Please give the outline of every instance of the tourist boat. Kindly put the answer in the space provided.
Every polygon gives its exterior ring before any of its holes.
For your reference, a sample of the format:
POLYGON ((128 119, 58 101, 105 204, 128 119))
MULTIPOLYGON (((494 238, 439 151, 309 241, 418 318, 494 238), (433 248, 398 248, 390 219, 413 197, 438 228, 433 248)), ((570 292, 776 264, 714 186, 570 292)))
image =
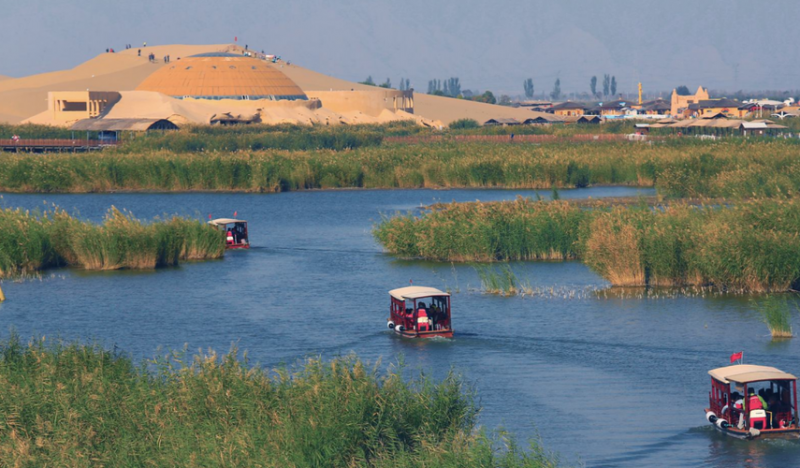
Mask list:
POLYGON ((249 249, 250 245, 248 236, 247 221, 243 220, 227 218, 221 218, 208 221, 208 223, 216 227, 220 230, 226 233, 226 249, 249 249))
POLYGON ((391 299, 388 327, 400 336, 411 338, 430 338, 434 337, 453 338, 453 331, 451 321, 451 315, 450 294, 431 287, 415 286, 410 286, 389 291, 391 299))
POLYGON ((711 390, 709 394, 709 406, 706 410, 706 419, 718 430, 725 434, 741 439, 770 438, 800 438, 800 430, 798 426, 797 377, 773 367, 739 364, 710 370, 711 382, 711 390))

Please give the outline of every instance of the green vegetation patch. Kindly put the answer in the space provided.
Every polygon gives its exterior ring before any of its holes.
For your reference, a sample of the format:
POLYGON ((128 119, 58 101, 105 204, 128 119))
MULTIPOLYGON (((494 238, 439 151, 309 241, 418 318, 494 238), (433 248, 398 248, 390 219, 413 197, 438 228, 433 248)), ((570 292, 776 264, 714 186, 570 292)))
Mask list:
POLYGON ((513 202, 471 203, 456 203, 437 206, 419 216, 403 215, 385 219, 373 229, 375 237, 390 253, 401 256, 450 261, 566 260, 579 259, 616 286, 711 286, 724 290, 747 291, 786 291, 796 285, 800 277, 800 200, 750 200, 731 205, 696 206, 680 203, 651 207, 644 204, 632 207, 612 206, 599 201, 586 208, 572 202, 559 201, 547 202, 520 198, 513 202))
POLYGON ((41 213, 33 213, 19 209, 0 209, 0 278, 32 273, 47 268, 62 266, 73 266, 90 270, 143 269, 177 265, 181 260, 198 260, 220 258, 224 254, 225 244, 223 233, 202 222, 177 216, 147 224, 138 220, 130 213, 120 211, 112 207, 101 226, 76 219, 58 208, 41 213))
POLYGON ((410 145, 397 144, 365 147, 342 151, 327 150, 289 151, 284 150, 177 152, 163 150, 134 152, 131 146, 127 150, 85 154, 35 154, 13 153, 0 154, 0 190, 14 192, 102 192, 116 190, 143 191, 234 191, 273 192, 322 188, 386 188, 451 187, 562 188, 604 185, 655 186, 660 193, 668 197, 789 198, 800 192, 800 160, 796 156, 799 145, 790 141, 731 141, 711 143, 683 142, 666 142, 653 145, 627 142, 552 143, 539 145, 532 144, 439 142, 410 145))
POLYGON ((0 345, 0 416, 6 427, 0 434, 0 461, 9 466, 233 466, 274 467, 552 467, 556 464, 534 443, 529 451, 520 450, 511 439, 496 439, 476 430, 475 421, 478 410, 462 381, 452 374, 438 384, 425 377, 407 378, 398 367, 383 373, 352 356, 325 362, 315 358, 295 367, 268 371, 251 364, 234 350, 222 357, 212 351, 192 357, 179 352, 136 366, 130 358, 106 351, 97 346, 46 344, 44 338, 24 345, 15 335, 0 345))

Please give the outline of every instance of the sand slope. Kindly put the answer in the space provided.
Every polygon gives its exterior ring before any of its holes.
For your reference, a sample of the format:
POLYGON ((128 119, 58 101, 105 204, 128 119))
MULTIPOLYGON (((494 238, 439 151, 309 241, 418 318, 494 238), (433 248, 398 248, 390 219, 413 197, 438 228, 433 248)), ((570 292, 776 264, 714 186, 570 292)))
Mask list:
MULTIPOLYGON (((493 118, 514 118, 518 120, 523 120, 540 116, 554 117, 553 115, 536 112, 525 109, 494 105, 452 98, 415 93, 414 97, 415 105, 415 114, 430 120, 437 120, 446 125, 455 120, 466 118, 474 119, 481 123, 493 118)), ((374 87, 347 81, 325 75, 293 64, 289 66, 284 66, 280 69, 303 89, 307 91, 322 90, 365 90, 374 89, 374 87)))
POLYGON ((171 55, 173 61, 182 56, 226 49, 228 45, 212 45, 198 46, 172 45, 166 46, 149 47, 142 49, 142 57, 137 56, 137 48, 113 54, 104 53, 70 70, 52 72, 21 78, 12 78, 0 81, 0 121, 16 123, 47 110, 47 91, 78 91, 82 90, 109 91, 125 91, 135 89, 138 84, 163 64, 163 56, 171 55), (156 54, 157 61, 151 64, 147 57, 150 52, 156 54))

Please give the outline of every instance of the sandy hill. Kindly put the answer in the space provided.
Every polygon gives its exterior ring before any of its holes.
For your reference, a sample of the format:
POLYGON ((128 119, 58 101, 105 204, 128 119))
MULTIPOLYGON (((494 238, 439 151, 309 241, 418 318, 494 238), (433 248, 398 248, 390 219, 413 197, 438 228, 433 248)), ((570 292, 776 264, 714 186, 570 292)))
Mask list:
POLYGON ((6 80, 11 79, 10 77, 2 75, 0 75, 0 81, 2 81, 6 80))
MULTIPOLYGON (((81 90, 110 91, 132 91, 148 76, 164 64, 163 57, 169 55, 173 64, 181 57, 207 52, 222 51, 241 51, 240 47, 227 44, 212 45, 169 45, 130 49, 115 53, 104 53, 69 70, 59 71, 19 78, 0 79, 0 122, 18 123, 43 112, 47 109, 47 91, 77 91, 81 90), (157 60, 151 63, 147 58, 152 52, 157 60)), ((481 123, 492 118, 513 118, 524 120, 541 114, 527 110, 415 93, 415 115, 446 124, 461 118, 473 118, 481 123)), ((299 66, 282 63, 277 66, 306 91, 355 90, 369 90, 373 87, 331 77, 299 66)), ((358 121, 364 117, 348 116, 351 122, 358 121)), ((313 116, 303 115, 302 119, 313 119, 313 116)))
MULTIPOLYGON (((426 94, 415 93, 414 97, 415 105, 415 114, 431 120, 438 120, 446 125, 455 120, 466 118, 474 119, 481 123, 493 118, 514 118, 518 120, 523 120, 543 115, 554 116, 519 108, 514 108, 426 94)), ((344 80, 328 76, 293 64, 289 66, 283 66, 281 70, 307 92, 317 90, 323 91, 334 90, 365 90, 374 89, 374 87, 344 80)))
POLYGON ((199 53, 226 49, 228 45, 207 45, 203 46, 185 45, 169 45, 143 48, 141 57, 138 56, 138 49, 132 49, 116 53, 104 53, 70 70, 52 72, 20 78, 12 78, 0 81, 0 121, 18 123, 47 109, 47 91, 76 91, 89 89, 99 91, 125 91, 135 89, 138 84, 157 69, 163 65, 163 56, 170 55, 173 62, 180 57, 199 53), (147 58, 150 53, 156 54, 156 63, 151 63, 147 58))

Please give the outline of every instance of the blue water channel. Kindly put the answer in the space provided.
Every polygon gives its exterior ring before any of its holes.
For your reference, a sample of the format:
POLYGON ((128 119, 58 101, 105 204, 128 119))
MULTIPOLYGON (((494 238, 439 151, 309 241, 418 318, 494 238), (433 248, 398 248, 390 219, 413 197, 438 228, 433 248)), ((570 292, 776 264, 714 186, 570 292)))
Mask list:
MULTIPOLYGON (((253 250, 228 253, 224 259, 147 272, 88 272, 66 269, 47 271, 41 280, 2 283, 8 300, 0 306, 0 332, 4 337, 12 327, 22 335, 98 341, 108 348, 116 347, 141 360, 176 349, 227 351, 233 344, 248 352, 251 361, 270 367, 296 363, 308 356, 332 357, 354 352, 364 359, 391 364, 402 358, 410 368, 441 378, 453 367, 475 386, 481 407, 480 423, 491 430, 502 426, 522 439, 540 437, 547 449, 557 452, 564 461, 595 467, 687 466, 732 467, 784 467, 800 465, 800 443, 780 441, 741 442, 715 433, 703 418, 710 385, 708 369, 725 365, 730 354, 744 349, 746 362, 772 365, 800 375, 800 339, 773 342, 747 296, 640 296, 640 292, 598 293, 609 284, 579 262, 515 263, 512 269, 538 291, 534 296, 504 298, 480 294, 478 276, 471 266, 400 260, 384 253, 372 237, 371 228, 385 215, 410 211, 434 202, 506 200, 536 194, 532 191, 482 190, 392 190, 388 191, 315 191, 278 194, 153 194, 3 195, 0 206, 36 209, 54 203, 86 219, 100 221, 110 206, 128 209, 142 219, 167 214, 227 217, 238 211, 239 218, 248 219, 253 250), (390 290, 410 282, 452 290, 456 339, 419 342, 397 338, 386 329, 390 290)), ((627 188, 592 188, 560 192, 563 199, 654 194, 651 190, 627 188)))

